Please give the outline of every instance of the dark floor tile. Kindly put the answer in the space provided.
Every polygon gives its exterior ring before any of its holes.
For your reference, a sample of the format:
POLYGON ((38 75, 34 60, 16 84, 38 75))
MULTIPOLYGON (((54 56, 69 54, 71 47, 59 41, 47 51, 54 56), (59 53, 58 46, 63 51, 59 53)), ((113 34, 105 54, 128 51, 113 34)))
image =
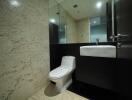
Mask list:
POLYGON ((76 81, 74 81, 70 87, 69 86, 68 90, 73 92, 77 94, 85 97, 91 100, 127 100, 126 97, 120 96, 116 93, 115 93, 112 91, 97 87, 92 85, 86 84, 82 82, 76 81))

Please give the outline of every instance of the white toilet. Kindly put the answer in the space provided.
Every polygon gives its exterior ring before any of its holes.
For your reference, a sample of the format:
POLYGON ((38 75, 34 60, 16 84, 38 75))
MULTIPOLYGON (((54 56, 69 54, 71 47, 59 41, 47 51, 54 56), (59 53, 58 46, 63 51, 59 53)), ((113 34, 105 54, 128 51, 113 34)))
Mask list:
POLYGON ((72 82, 72 72, 74 71, 75 67, 75 57, 71 56, 63 56, 62 58, 61 65, 57 68, 53 70, 49 73, 49 78, 51 81, 56 83, 56 85, 57 89, 61 92, 66 89, 68 88, 68 87, 72 82))

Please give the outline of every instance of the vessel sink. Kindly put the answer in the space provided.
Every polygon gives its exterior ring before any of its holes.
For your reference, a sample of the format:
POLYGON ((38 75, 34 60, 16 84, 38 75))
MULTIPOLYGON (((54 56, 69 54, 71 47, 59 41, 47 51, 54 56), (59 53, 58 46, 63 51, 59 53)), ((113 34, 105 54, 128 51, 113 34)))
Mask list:
POLYGON ((116 46, 110 45, 94 45, 90 46, 81 46, 80 49, 80 55, 82 56, 86 56, 99 57, 105 57, 112 58, 116 58, 116 46))

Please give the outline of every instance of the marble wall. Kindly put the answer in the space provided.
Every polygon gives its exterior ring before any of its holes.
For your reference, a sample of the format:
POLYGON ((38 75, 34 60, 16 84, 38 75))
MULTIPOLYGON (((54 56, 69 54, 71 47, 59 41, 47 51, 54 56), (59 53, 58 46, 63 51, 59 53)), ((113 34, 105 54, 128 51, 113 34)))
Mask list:
POLYGON ((66 37, 67 43, 77 43, 78 42, 78 38, 76 37, 78 37, 76 24, 76 20, 73 18, 72 18, 70 14, 66 12, 66 26, 67 24, 66 28, 67 26, 66 31, 66 37))
POLYGON ((78 40, 78 43, 89 43, 90 41, 90 25, 89 18, 85 18, 77 21, 77 26, 76 24, 77 28, 78 40))
POLYGON ((48 82, 48 73, 50 68, 49 63, 49 42, 48 21, 48 0, 0 0, 0 100, 25 100, 35 92, 42 87, 48 82))

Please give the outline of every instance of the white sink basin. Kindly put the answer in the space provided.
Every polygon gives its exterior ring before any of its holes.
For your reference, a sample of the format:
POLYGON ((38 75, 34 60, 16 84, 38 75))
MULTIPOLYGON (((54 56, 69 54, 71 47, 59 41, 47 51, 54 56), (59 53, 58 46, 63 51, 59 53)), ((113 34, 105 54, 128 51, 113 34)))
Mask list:
POLYGON ((100 57, 116 58, 116 46, 110 45, 94 45, 90 46, 81 46, 80 49, 80 55, 83 56, 87 56, 100 57))

